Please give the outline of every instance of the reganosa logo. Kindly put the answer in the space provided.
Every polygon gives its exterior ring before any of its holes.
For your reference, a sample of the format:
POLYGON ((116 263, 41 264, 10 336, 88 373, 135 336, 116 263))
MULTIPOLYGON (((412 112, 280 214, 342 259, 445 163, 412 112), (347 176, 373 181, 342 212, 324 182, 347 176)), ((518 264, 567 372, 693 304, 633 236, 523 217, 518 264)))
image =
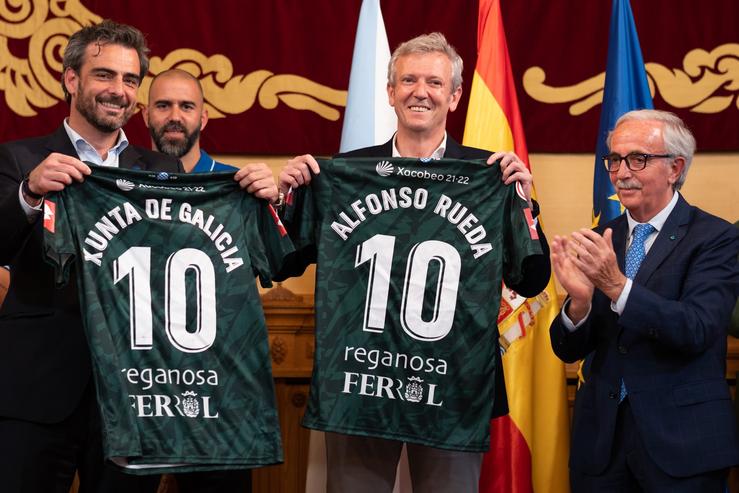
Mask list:
POLYGON ((135 184, 133 182, 123 179, 116 179, 116 184, 119 189, 123 191, 130 191, 135 188, 135 184))
POLYGON ((392 174, 394 170, 394 166, 390 162, 386 161, 380 161, 376 166, 376 172, 381 176, 386 177, 392 174))

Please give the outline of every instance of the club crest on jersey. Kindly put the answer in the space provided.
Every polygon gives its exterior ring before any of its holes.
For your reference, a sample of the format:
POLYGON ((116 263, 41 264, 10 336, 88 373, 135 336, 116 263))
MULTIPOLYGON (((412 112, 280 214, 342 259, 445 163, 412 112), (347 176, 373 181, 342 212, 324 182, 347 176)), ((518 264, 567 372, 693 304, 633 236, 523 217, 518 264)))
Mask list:
POLYGON ((200 412, 200 408, 198 400, 196 399, 197 393, 191 391, 187 391, 183 393, 182 392, 183 400, 181 401, 183 413, 188 417, 194 418, 198 416, 200 412))
POLYGON ((125 191, 130 191, 134 189, 136 185, 132 182, 128 180, 122 179, 117 179, 116 181, 116 185, 120 190, 125 191))
POLYGON ((408 382, 406 386, 404 395, 407 401, 416 403, 419 402, 423 399, 423 388, 421 384, 425 381, 418 377, 409 377, 408 382))
POLYGON ((54 202, 48 199, 44 200, 44 212, 43 227, 51 233, 55 233, 55 212, 56 206, 54 202))
POLYGON ((380 176, 385 177, 390 176, 394 171, 394 167, 391 162, 385 161, 380 161, 376 166, 376 171, 380 176))

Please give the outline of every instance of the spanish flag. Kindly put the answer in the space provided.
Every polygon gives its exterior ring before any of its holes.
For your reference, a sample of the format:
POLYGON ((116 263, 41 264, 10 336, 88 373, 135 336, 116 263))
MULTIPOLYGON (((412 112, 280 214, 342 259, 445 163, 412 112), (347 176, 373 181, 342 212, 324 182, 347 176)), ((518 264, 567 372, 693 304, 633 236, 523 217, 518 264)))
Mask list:
MULTIPOLYGON (((560 309, 554 283, 551 278, 547 288, 535 298, 525 299, 504 287, 499 320, 502 346, 505 350, 503 362, 510 414, 491 421, 491 448, 484 458, 480 482, 480 493, 568 492, 569 421, 564 364, 552 353, 549 338, 549 325, 560 309)), ((473 79, 463 144, 493 151, 513 151, 529 166, 528 156, 503 26, 499 0, 480 0, 478 26, 478 58, 473 79)))

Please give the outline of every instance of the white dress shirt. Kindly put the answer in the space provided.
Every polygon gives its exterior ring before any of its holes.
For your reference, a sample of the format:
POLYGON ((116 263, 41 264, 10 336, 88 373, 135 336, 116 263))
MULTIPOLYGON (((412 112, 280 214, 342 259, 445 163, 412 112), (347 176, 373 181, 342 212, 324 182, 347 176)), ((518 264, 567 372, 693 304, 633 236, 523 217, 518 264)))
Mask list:
MULTIPOLYGON (((443 158, 446 148, 447 138, 447 134, 445 130, 443 139, 439 147, 436 148, 429 157, 434 160, 438 160, 443 158)), ((392 157, 407 157, 401 155, 396 146, 396 141, 397 133, 393 135, 392 144, 392 157)))
MULTIPOLYGON (((85 140, 82 136, 69 126, 66 118, 63 123, 64 128, 68 136, 74 147, 79 159, 84 162, 89 162, 100 166, 113 167, 119 167, 119 162, 120 154, 128 147, 129 143, 123 129, 119 130, 118 138, 113 147, 109 149, 106 157, 104 160, 91 144, 85 140)), ((19 186, 18 193, 21 206, 29 222, 33 222, 42 211, 43 199, 38 205, 34 206, 29 205, 23 197, 22 190, 22 186, 19 186)))

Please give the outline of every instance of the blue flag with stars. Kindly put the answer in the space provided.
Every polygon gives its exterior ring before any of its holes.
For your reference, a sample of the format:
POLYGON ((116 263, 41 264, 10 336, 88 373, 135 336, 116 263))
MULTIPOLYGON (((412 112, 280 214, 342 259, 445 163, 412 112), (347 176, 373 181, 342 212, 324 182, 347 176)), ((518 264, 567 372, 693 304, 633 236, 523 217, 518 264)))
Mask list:
POLYGON ((608 134, 620 116, 629 111, 637 109, 653 109, 653 104, 637 33, 629 0, 613 0, 609 36, 609 42, 604 92, 596 147, 593 195, 593 226, 609 221, 622 213, 622 208, 601 158, 609 152, 605 142, 608 134))

